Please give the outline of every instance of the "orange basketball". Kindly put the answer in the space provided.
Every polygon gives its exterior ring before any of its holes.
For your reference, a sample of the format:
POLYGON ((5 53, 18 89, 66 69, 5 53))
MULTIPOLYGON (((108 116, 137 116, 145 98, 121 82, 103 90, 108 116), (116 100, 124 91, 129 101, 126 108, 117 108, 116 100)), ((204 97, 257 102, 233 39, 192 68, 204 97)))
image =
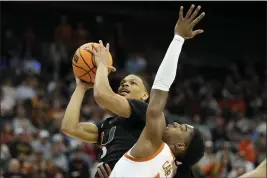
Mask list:
MULTIPOLYGON (((95 63, 93 54, 88 50, 88 48, 94 50, 93 45, 91 44, 95 44, 95 46, 96 46, 100 45, 98 43, 87 43, 78 48, 75 53, 72 59, 72 64, 74 75, 78 77, 81 80, 88 83, 94 83, 95 79, 96 71, 97 67, 95 63)), ((109 60, 109 65, 111 66, 113 62, 111 54, 110 53, 109 60)))

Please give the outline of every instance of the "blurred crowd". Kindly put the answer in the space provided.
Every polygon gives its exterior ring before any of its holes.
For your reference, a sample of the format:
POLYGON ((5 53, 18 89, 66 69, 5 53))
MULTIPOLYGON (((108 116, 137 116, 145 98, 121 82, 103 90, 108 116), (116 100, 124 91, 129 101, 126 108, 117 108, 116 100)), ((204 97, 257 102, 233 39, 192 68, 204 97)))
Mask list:
MULTIPOLYGON (((68 16, 61 16, 58 20, 58 25, 54 27, 53 37, 51 41, 40 40, 40 34, 36 33, 34 24, 30 25, 19 33, 8 24, 12 22, 4 18, 2 37, 2 50, 0 67, 1 73, 0 80, 1 118, 0 122, 1 130, 1 176, 8 178, 12 176, 38 178, 89 178, 93 172, 99 150, 97 145, 84 143, 66 136, 60 132, 60 125, 64 112, 75 86, 75 82, 71 67, 71 58, 76 48, 85 43, 96 40, 100 34, 96 34, 84 26, 84 23, 79 23, 75 26, 68 22, 68 16)), ((260 71, 256 63, 243 61, 242 64, 232 63, 225 67, 214 68, 210 67, 199 68, 193 65, 179 64, 179 71, 175 83, 172 87, 166 111, 166 116, 183 122, 192 124, 201 130, 205 138, 206 151, 204 156, 195 167, 196 173, 199 177, 216 178, 228 177, 233 178, 255 168, 266 156, 266 128, 267 106, 267 71, 260 71)), ((116 24, 116 33, 107 33, 101 28, 104 18, 98 15, 95 20, 99 27, 98 32, 104 33, 111 44, 111 50, 118 72, 110 75, 110 82, 115 92, 121 79, 128 73, 137 73, 143 75, 151 85, 158 65, 151 63, 151 58, 161 59, 166 49, 150 52, 150 49, 144 49, 140 52, 135 51, 128 54, 123 49, 121 41, 124 37, 124 24, 120 23, 116 24)), ((99 122, 111 115, 97 106, 92 95, 92 91, 89 91, 84 100, 81 111, 80 121, 99 122)))

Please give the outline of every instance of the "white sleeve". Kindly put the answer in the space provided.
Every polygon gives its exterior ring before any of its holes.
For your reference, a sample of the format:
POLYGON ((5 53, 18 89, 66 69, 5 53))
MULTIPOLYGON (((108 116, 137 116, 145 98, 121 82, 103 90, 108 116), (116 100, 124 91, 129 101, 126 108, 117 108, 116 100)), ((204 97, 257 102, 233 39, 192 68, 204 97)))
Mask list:
POLYGON ((169 91, 169 89, 175 79, 178 62, 179 57, 184 43, 184 39, 180 36, 179 35, 175 35, 170 45, 160 66, 158 70, 153 84, 152 89, 156 89, 165 91, 169 91))

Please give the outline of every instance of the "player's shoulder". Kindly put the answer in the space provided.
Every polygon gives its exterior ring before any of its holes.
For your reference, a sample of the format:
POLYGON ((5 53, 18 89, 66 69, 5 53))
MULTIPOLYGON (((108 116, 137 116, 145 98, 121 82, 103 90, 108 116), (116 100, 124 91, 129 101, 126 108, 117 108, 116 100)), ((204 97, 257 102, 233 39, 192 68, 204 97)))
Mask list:
POLYGON ((143 100, 131 99, 127 99, 128 103, 131 105, 144 106, 148 107, 147 106, 148 104, 144 101, 143 100))
POLYGON ((148 105, 145 101, 133 99, 127 99, 128 102, 130 106, 132 111, 135 112, 142 112, 146 111, 148 105))

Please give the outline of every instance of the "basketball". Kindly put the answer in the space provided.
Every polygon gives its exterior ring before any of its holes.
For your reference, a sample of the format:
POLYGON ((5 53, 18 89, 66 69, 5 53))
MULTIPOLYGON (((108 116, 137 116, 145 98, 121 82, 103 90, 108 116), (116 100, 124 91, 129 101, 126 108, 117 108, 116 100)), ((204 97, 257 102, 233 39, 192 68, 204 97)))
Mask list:
MULTIPOLYGON (((90 49, 95 50, 93 46, 93 44, 96 46, 100 46, 99 45, 98 43, 87 43, 77 49, 72 59, 72 64, 74 75, 84 82, 90 83, 94 83, 97 67, 95 63, 94 56, 88 49, 90 49)), ((111 54, 109 54, 109 64, 111 67, 113 62, 111 54)))

